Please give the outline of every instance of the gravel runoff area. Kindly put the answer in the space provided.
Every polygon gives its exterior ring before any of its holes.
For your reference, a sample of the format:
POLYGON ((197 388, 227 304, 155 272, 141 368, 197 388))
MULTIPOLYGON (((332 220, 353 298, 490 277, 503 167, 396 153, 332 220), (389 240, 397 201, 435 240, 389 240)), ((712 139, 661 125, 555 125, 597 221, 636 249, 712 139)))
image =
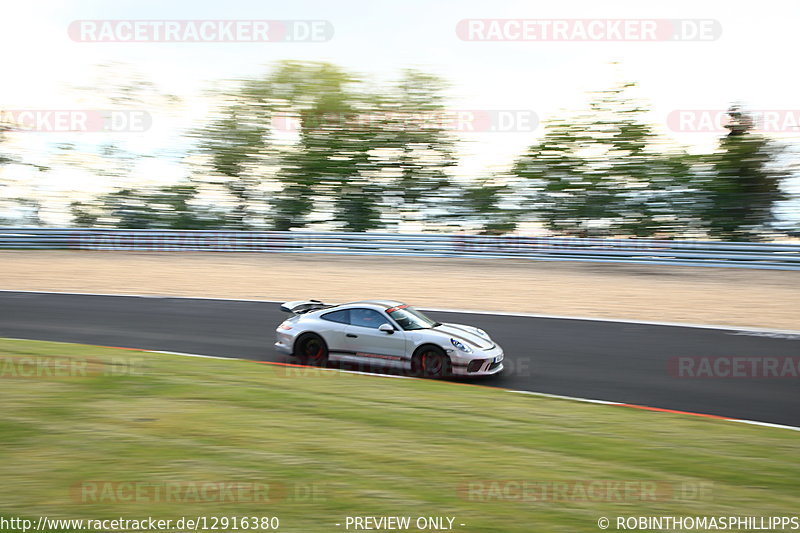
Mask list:
POLYGON ((506 259, 431 258, 308 254, 185 252, 0 251, 0 289, 75 292, 195 296, 240 299, 293 300, 311 298, 339 302, 381 297, 402 300, 417 306, 592 317, 728 325, 800 330, 800 271, 752 270, 747 269, 537 261, 506 259))

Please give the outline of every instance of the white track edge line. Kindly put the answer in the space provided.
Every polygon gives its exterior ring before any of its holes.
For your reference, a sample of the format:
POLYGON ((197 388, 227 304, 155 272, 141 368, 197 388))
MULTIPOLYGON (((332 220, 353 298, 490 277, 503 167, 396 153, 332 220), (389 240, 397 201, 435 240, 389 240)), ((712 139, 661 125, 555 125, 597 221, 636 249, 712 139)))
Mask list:
MULTIPOLYGON (((635 404, 627 404, 622 402, 618 402, 583 398, 528 391, 505 389, 508 392, 555 399, 585 403, 619 406, 648 407, 635 404)), ((800 431, 800 427, 773 423, 728 417, 713 418, 715 419, 741 423, 758 426, 796 431, 800 431)), ((678 413, 671 413, 667 410, 668 414, 681 414, 689 416, 695 416, 707 418, 704 413, 685 411, 678 413)))
POLYGON ((790 430, 795 431, 800 431, 800 427, 779 424, 756 421, 751 420, 730 418, 731 421, 741 423, 758 426, 769 427, 773 428, 790 430))
POLYGON ((150 353, 154 353, 171 355, 175 355, 200 358, 216 359, 221 360, 243 360, 238 358, 231 358, 219 356, 206 355, 202 354, 197 354, 181 352, 168 351, 156 350, 136 349, 134 350, 150 353))
MULTIPOLYGON (((553 399, 586 403, 616 406, 635 405, 617 402, 559 395, 538 392, 496 388, 496 390, 553 399)), ((130 348, 131 350, 149 353, 216 359, 254 362, 251 360, 229 357, 214 356, 181 352, 162 351, 130 348)), ((725 417, 720 419, 752 425, 796 431, 800 431, 800 427, 750 420, 725 417)), ((386 377, 406 379, 417 379, 409 376, 398 376, 357 371, 353 371, 331 368, 323 369, 336 372, 348 373, 378 377, 386 377)), ((698 416, 702 417, 702 413, 685 412, 685 416, 698 416)), ((102 348, 116 349, 114 346, 87 345, 102 348)), ((5 338, 11 340, 27 341, 36 339, 5 338)), ((60 341, 39 341, 43 342, 58 342, 60 341)), ((75 344, 75 343, 59 342, 65 344, 75 344)), ((268 364, 271 362, 258 362, 264 364, 268 364)))
MULTIPOLYGON (((800 330, 767 328, 759 327, 688 323, 660 321, 651 321, 620 318, 597 317, 543 314, 519 312, 491 311, 464 309, 420 307, 418 308, 425 311, 502 316, 514 316, 534 318, 566 320, 598 322, 619 323, 700 329, 707 329, 740 332, 767 333, 793 335, 800 335, 800 330)), ((85 296, 119 297, 136 298, 202 300, 265 303, 283 303, 285 300, 246 299, 194 296, 161 295, 79 292, 26 290, 0 289, 0 293, 7 293, 11 292, 39 294, 55 294, 85 296)))
POLYGON ((557 399, 572 401, 578 401, 584 403, 588 403, 608 405, 623 405, 623 402, 618 402, 602 400, 584 398, 560 395, 530 391, 504 389, 509 392, 528 395, 557 399))
MULTIPOLYGON (((497 390, 552 399, 604 405, 616 406, 637 405, 611 401, 584 398, 521 390, 503 389, 498 388, 497 390)), ((752 425, 780 429, 784 429, 796 431, 800 431, 800 427, 757 421, 727 417, 722 417, 721 420, 736 422, 752 425)), ((146 350, 138 350, 146 352, 195 357, 245 361, 252 361, 238 358, 229 358, 188 353, 146 350)), ((325 368, 329 371, 362 375, 377 377, 385 377, 407 379, 418 379, 408 376, 398 376, 383 374, 377 374, 359 371, 354 371, 332 368, 325 368)), ((683 414, 687 416, 696 416, 703 417, 703 413, 688 412, 672 414, 683 414)), ((270 364, 270 362, 261 362, 259 363, 270 364)))

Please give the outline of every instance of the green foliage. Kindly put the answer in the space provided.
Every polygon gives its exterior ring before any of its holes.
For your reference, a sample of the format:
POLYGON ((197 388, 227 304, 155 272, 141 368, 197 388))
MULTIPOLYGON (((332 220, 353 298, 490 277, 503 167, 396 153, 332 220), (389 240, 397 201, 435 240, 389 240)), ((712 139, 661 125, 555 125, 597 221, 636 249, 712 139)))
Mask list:
MULTIPOLYGON (((544 136, 515 161, 510 174, 458 182, 450 176, 457 162, 455 140, 447 126, 443 79, 423 72, 405 69, 395 83, 377 87, 361 76, 326 62, 282 61, 264 76, 245 80, 219 94, 223 103, 204 126, 191 132, 201 164, 189 185, 153 190, 121 188, 93 202, 72 204, 73 221, 78 225, 118 224, 122 227, 212 227, 289 230, 318 223, 348 231, 368 231, 386 227, 396 229, 411 221, 434 227, 442 224, 495 235, 513 231, 521 224, 540 223, 555 234, 583 236, 686 237, 706 236, 738 240, 756 239, 772 228, 774 205, 784 198, 780 188, 788 173, 775 167, 780 151, 770 140, 752 132, 753 122, 744 112, 732 108, 730 130, 714 154, 694 156, 666 144, 647 120, 648 108, 634 98, 635 84, 629 82, 594 94, 586 111, 554 118, 547 123, 544 136), (217 193, 216 209, 199 208, 199 194, 217 193), (296 123, 297 129, 279 127, 296 123)), ((115 180, 129 177, 138 156, 111 142, 101 147, 97 173, 115 180)), ((153 87, 136 80, 121 90, 121 100, 139 102, 153 93, 153 87)))
MULTIPOLYGON (((6 141, 7 132, 11 130, 11 125, 7 124, 2 120, 0 120, 0 145, 6 141)), ((10 164, 13 160, 10 155, 6 154, 4 151, 0 151, 0 166, 10 164)))
POLYGON ((224 222, 219 214, 207 207, 196 205, 197 188, 193 185, 175 185, 154 189, 121 189, 103 196, 96 202, 89 203, 73 202, 70 207, 75 225, 88 227, 95 226, 110 226, 127 229, 209 229, 222 226, 224 222))
POLYGON ((20 184, 20 180, 9 177, 10 172, 7 168, 12 165, 25 166, 34 168, 40 172, 45 172, 50 169, 45 166, 25 160, 19 154, 9 153, 2 149, 2 145, 8 141, 8 135, 14 131, 14 125, 6 121, 6 118, 0 109, 0 225, 33 226, 43 225, 40 216, 41 204, 39 200, 31 197, 21 197, 8 194, 8 188, 20 184), (12 216, 3 216, 7 213, 12 216))
POLYGON ((512 173, 527 180, 528 210, 539 217, 547 228, 556 232, 575 235, 600 234, 622 234, 646 237, 674 231, 681 226, 682 212, 679 205, 688 202, 687 194, 692 175, 690 159, 685 153, 666 150, 645 120, 646 108, 628 96, 627 90, 634 88, 635 84, 624 84, 610 90, 598 93, 591 103, 589 112, 569 119, 554 119, 549 122, 544 137, 516 162, 512 173))
POLYGON ((375 207, 376 198, 369 194, 370 188, 348 186, 349 181, 358 179, 367 159, 371 140, 358 128, 349 125, 360 111, 363 96, 353 92, 352 87, 358 79, 338 67, 325 63, 284 62, 267 78, 266 83, 274 87, 279 109, 288 116, 295 117, 299 120, 299 141, 281 158, 281 169, 278 174, 282 190, 273 198, 272 207, 279 215, 274 222, 275 229, 287 229, 304 226, 312 213, 318 206, 317 200, 335 204, 336 219, 344 222, 345 229, 360 231, 376 227, 375 207))
POLYGON ((259 220, 253 205, 265 202, 260 186, 262 179, 258 174, 258 165, 262 163, 268 152, 269 127, 272 114, 269 88, 255 82, 248 82, 227 97, 230 103, 206 126, 192 133, 199 141, 198 151, 210 158, 211 178, 207 181, 220 184, 234 198, 233 207, 228 216, 230 226, 237 229, 247 229, 259 220))
POLYGON ((703 183, 703 189, 707 199, 703 207, 703 218, 711 236, 729 240, 757 240, 767 225, 774 220, 773 208, 777 202, 785 198, 781 188, 781 182, 789 176, 785 172, 775 167, 774 163, 781 150, 777 145, 761 135, 752 133, 753 124, 751 118, 734 107, 728 112, 731 120, 727 127, 731 132, 720 140, 718 151, 709 157, 713 170, 710 178, 703 183))
POLYGON ((280 230, 302 227, 315 220, 336 222, 343 230, 368 231, 425 211, 437 198, 437 193, 449 183, 447 169, 455 164, 451 139, 443 127, 441 118, 445 110, 442 100, 443 83, 437 77, 411 70, 405 71, 400 81, 386 91, 377 93, 367 86, 366 80, 329 63, 286 61, 280 63, 265 77, 248 81, 227 98, 238 103, 225 108, 207 127, 195 133, 200 139, 200 151, 211 159, 212 173, 229 177, 227 188, 244 205, 260 197, 251 193, 265 182, 271 182, 275 190, 265 202, 270 208, 271 227, 280 230), (289 146, 267 145, 272 117, 280 117, 284 123, 298 122, 297 139, 289 146), (268 176, 253 163, 269 154, 279 170, 268 176))
POLYGON ((502 184, 492 179, 481 179, 474 184, 461 186, 451 191, 456 197, 453 207, 441 218, 445 220, 454 220, 466 226, 466 230, 488 235, 499 235, 514 231, 517 227, 520 214, 518 207, 510 204, 507 200, 513 196, 514 191, 513 187, 507 184, 502 184))
POLYGON ((382 136, 382 152, 375 155, 375 163, 382 169, 389 171, 390 178, 387 189, 390 204, 397 210, 397 217, 401 221, 416 213, 429 213, 434 204, 441 207, 442 200, 447 198, 443 193, 452 185, 448 172, 457 162, 454 152, 454 140, 445 127, 445 116, 447 112, 443 100, 444 83, 440 78, 414 70, 406 70, 388 97, 382 99, 377 106, 378 113, 386 118, 375 134, 382 136))

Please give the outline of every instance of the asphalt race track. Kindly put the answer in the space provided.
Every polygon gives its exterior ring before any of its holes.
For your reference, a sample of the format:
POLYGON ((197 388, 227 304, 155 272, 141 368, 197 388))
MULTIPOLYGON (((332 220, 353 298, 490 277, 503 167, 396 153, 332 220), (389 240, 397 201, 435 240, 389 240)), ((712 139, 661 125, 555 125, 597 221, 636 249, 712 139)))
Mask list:
MULTIPOLYGON (((795 365, 800 354, 800 336, 787 335, 772 337, 727 330, 611 322, 459 313, 429 312, 438 321, 472 324, 487 330, 506 352, 507 370, 502 374, 472 381, 490 386, 620 402, 796 426, 800 426, 800 377, 747 378, 688 378, 675 376, 677 357, 794 357, 795 365)), ((273 351, 274 329, 286 316, 275 303, 177 298, 124 297, 11 292, 0 292, 0 337, 35 339, 204 354, 268 361, 291 362, 290 358, 273 351)))

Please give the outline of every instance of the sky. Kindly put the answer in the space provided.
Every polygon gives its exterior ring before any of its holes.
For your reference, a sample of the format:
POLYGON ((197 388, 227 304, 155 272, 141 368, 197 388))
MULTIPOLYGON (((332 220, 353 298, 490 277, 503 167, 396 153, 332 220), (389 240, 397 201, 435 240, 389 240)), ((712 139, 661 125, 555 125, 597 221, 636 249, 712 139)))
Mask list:
MULTIPOLYGON (((187 169, 165 153, 181 153, 187 146, 182 134, 201 123, 210 110, 209 91, 224 86, 224 80, 262 75, 273 62, 284 59, 330 61, 381 83, 395 78, 401 69, 412 67, 440 75, 450 84, 446 97, 452 109, 533 111, 541 123, 550 117, 586 106, 587 92, 605 89, 617 81, 630 80, 639 83, 638 95, 652 107, 651 120, 667 138, 695 152, 712 151, 720 133, 672 132, 666 119, 672 111, 692 109, 723 110, 735 101, 755 110, 798 110, 797 25, 800 18, 800 4, 796 0, 749 2, 721 1, 506 1, 307 1, 279 2, 243 0, 211 1, 108 1, 6 0, 0 4, 0 37, 4 54, 0 109, 79 109, 108 107, 97 65, 115 63, 120 71, 134 72, 181 99, 180 105, 162 105, 154 111, 152 128, 143 133, 127 133, 124 142, 133 149, 154 155, 136 165, 133 179, 170 181, 185 177, 187 169), (81 20, 324 20, 331 24, 335 34, 326 42, 198 43, 117 43, 75 42, 67 32, 71 22, 81 20), (713 19, 722 31, 715 40, 679 42, 465 41, 455 31, 462 19, 713 19)), ((543 133, 541 125, 533 130, 525 126, 509 132, 459 132, 461 162, 456 173, 467 180, 502 171, 543 133)), ((76 168, 38 179, 45 190, 73 194, 102 190, 113 185, 76 168)), ((34 154, 66 139, 59 133, 24 133, 14 140, 25 152, 34 154)), ((101 133, 70 134, 69 141, 90 147, 109 140, 101 133)), ((773 135, 788 143, 798 144, 800 128, 773 135)), ((33 170, 17 169, 21 177, 33 170)))

